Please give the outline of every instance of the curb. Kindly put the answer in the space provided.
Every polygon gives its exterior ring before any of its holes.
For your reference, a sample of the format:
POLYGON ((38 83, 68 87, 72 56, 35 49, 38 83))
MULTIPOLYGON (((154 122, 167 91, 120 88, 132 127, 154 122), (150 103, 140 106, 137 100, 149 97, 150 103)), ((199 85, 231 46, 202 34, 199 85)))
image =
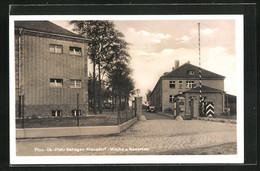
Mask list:
POLYGON ((137 118, 135 117, 128 121, 119 125, 111 126, 94 126, 74 127, 61 127, 41 128, 34 128, 16 129, 16 138, 39 138, 60 137, 73 136, 98 135, 102 135, 119 134, 137 122, 137 118))
POLYGON ((214 118, 199 117, 195 119, 199 120, 208 121, 215 122, 228 123, 237 124, 237 121, 235 120, 228 119, 214 118))

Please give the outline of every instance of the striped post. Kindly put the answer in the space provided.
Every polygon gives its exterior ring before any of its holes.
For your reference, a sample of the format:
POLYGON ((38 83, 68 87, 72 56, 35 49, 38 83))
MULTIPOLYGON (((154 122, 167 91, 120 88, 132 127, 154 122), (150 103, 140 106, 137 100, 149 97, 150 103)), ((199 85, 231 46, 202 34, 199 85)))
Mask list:
POLYGON ((199 53, 199 96, 200 108, 203 115, 202 99, 202 85, 201 78, 202 80, 201 65, 201 59, 200 44, 200 23, 198 23, 198 39, 199 53))

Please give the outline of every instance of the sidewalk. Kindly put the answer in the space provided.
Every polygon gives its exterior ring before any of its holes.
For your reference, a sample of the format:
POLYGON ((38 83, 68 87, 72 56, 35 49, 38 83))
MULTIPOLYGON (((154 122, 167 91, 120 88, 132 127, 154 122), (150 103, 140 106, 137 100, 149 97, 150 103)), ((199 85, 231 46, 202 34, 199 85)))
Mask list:
MULTIPOLYGON (((199 118, 192 118, 195 120, 201 120, 215 122, 230 123, 236 124, 238 122, 234 119, 231 119, 217 118, 201 117, 197 117, 199 118)), ((160 112, 161 111, 158 111, 155 113, 163 116, 172 117, 170 118, 175 118, 173 114, 160 112)))

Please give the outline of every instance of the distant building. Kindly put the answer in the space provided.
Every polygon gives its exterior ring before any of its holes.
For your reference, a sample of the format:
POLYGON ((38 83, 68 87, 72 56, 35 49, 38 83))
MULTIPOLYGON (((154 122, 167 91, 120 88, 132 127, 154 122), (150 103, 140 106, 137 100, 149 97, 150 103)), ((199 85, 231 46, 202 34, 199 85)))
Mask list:
POLYGON ((77 94, 79 94, 79 108, 81 114, 87 114, 88 110, 88 92, 87 57, 86 52, 88 40, 73 33, 59 26, 48 21, 15 21, 15 75, 16 97, 16 116, 21 117, 22 104, 24 98, 24 110, 25 116, 33 116, 52 117, 74 115, 77 108, 77 94))
MULTIPOLYGON (((193 65, 188 62, 179 67, 179 61, 175 61, 175 66, 171 72, 164 73, 164 75, 160 77, 151 94, 151 105, 155 106, 157 110, 162 111, 169 109, 173 109, 174 107, 173 102, 174 104, 174 96, 181 94, 185 92, 187 94, 196 92, 188 91, 199 85, 199 67, 193 65)), ((221 99, 226 98, 223 96, 224 90, 224 81, 225 77, 215 73, 208 71, 204 69, 201 69, 202 75, 202 84, 204 88, 208 87, 207 90, 211 89, 212 90, 218 90, 218 93, 222 94, 221 99)), ((224 109, 225 102, 224 104, 222 100, 221 105, 221 110, 225 110, 224 109)), ((208 94, 206 96, 210 96, 213 94, 208 94)))

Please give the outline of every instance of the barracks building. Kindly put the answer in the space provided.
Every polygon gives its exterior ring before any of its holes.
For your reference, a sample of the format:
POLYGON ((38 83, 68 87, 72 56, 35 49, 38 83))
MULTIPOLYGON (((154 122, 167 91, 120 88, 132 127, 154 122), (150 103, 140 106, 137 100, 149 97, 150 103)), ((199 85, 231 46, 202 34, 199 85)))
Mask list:
POLYGON ((87 83, 88 79, 87 56, 86 52, 88 40, 73 33, 49 21, 15 21, 15 80, 16 94, 16 117, 20 117, 23 110, 25 116, 55 117, 76 115, 75 114, 78 105, 80 114, 87 114, 88 110, 88 90, 87 83))

